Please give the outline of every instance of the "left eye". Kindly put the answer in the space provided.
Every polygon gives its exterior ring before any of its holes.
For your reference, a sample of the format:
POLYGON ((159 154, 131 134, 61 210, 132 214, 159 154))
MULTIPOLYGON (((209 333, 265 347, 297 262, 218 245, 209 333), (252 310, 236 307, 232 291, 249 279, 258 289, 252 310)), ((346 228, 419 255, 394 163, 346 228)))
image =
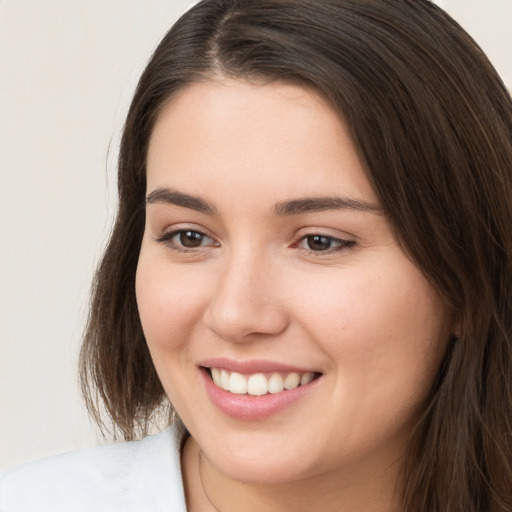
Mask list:
POLYGON ((193 248, 205 245, 205 241, 207 241, 208 237, 200 232, 194 231, 182 231, 173 236, 173 241, 179 242, 179 244, 185 247, 189 248, 193 248))
POLYGON ((332 250, 347 248, 355 243, 351 241, 347 241, 337 238, 331 236, 315 234, 316 235, 308 235, 302 238, 299 242, 298 246, 305 249, 316 252, 326 252, 332 250))
POLYGON ((179 230, 163 234, 157 241, 167 244, 176 248, 192 249, 214 244, 213 240, 202 232, 193 230, 179 230))

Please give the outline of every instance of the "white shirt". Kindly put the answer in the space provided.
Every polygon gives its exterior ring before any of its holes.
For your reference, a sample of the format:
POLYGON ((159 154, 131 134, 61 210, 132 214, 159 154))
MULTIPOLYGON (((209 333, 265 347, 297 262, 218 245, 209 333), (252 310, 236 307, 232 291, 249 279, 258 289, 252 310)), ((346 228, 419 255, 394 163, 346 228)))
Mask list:
POLYGON ((171 427, 159 434, 141 440, 91 448, 40 460, 20 466, 0 475, 0 512, 186 512, 186 508, 181 473, 178 440, 175 429, 171 427))

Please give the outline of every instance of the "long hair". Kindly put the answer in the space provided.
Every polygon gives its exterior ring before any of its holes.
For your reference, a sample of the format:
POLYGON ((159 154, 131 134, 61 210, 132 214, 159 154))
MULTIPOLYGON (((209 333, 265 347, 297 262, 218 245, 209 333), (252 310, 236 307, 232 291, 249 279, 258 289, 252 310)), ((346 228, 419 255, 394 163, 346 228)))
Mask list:
POLYGON ((95 278, 90 316, 81 354, 82 385, 90 412, 99 420, 101 408, 127 440, 145 434, 155 413, 171 410, 152 363, 141 328, 135 297, 135 272, 145 224, 146 153, 155 120, 170 96, 193 83, 216 76, 263 82, 281 81, 313 87, 339 114, 346 125, 370 180, 402 247, 453 311, 456 337, 451 341, 422 417, 414 432, 404 471, 403 511, 512 512, 512 101, 502 82, 482 51, 455 21, 428 0, 204 0, 189 11, 174 25, 157 48, 141 78, 125 124, 120 153, 118 182, 119 210, 111 238, 95 278))

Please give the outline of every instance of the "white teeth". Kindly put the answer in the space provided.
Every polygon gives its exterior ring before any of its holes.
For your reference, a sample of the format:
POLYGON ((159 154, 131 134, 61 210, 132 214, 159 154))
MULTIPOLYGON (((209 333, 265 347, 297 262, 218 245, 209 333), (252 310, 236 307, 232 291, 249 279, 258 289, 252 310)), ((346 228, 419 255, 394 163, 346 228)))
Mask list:
POLYGON ((230 379, 229 373, 225 370, 221 370, 220 377, 220 381, 221 381, 220 385, 224 390, 229 391, 230 387, 229 386, 229 377, 230 379))
POLYGON ((270 393, 278 393, 287 390, 292 390, 300 386, 310 383, 315 377, 314 372, 306 372, 302 374, 295 372, 291 372, 284 377, 279 373, 275 372, 268 378, 262 373, 258 373, 246 376, 236 372, 229 373, 226 369, 210 368, 212 379, 216 386, 235 394, 247 394, 255 396, 261 396, 270 393))
POLYGON ((264 395, 268 393, 268 382, 266 378, 263 374, 255 374, 250 376, 247 382, 247 390, 248 394, 257 396, 264 395))
POLYGON ((211 368, 211 374, 214 382, 218 387, 222 387, 221 382, 221 371, 217 368, 211 368))
POLYGON ((304 385, 309 383, 310 382, 314 379, 314 373, 312 372, 307 372, 302 375, 300 381, 300 385, 304 385))
POLYGON ((238 373, 234 372, 230 374, 229 383, 229 392, 237 394, 247 394, 247 381, 245 377, 238 373))
POLYGON ((300 375, 297 373, 289 373, 284 380, 284 385, 285 389, 289 390, 294 389, 299 386, 300 382, 300 375))
POLYGON ((276 393, 280 392, 284 390, 284 386, 283 379, 280 374, 276 373, 273 373, 269 380, 268 386, 270 394, 271 393, 276 393))

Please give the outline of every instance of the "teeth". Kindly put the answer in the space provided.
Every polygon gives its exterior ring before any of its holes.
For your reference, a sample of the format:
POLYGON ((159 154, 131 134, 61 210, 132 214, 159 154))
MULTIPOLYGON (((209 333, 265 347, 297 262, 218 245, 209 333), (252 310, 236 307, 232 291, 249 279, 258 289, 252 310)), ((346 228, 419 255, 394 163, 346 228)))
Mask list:
POLYGON ((302 375, 300 381, 300 385, 304 385, 309 383, 310 382, 314 379, 314 373, 312 372, 307 372, 302 375))
POLYGON ((289 373, 284 380, 284 385, 285 389, 289 390, 294 389, 299 386, 300 382, 300 375, 297 373, 289 373))
POLYGON ((225 390, 235 394, 247 394, 255 396, 261 396, 270 393, 278 393, 287 390, 292 390, 302 385, 306 385, 314 379, 315 375, 312 371, 301 374, 294 372, 289 373, 284 377, 279 373, 275 372, 268 378, 262 373, 258 373, 246 376, 236 372, 230 373, 224 369, 214 368, 210 368, 212 378, 215 385, 225 390))
POLYGON ((263 374, 255 374, 250 376, 247 382, 247 390, 248 394, 257 396, 264 395, 268 393, 268 382, 266 378, 263 374))
POLYGON ((222 387, 221 382, 221 373, 219 369, 217 368, 211 368, 211 372, 212 378, 214 382, 217 387, 222 387))
POLYGON ((220 388, 221 386, 224 390, 229 391, 230 387, 229 386, 229 373, 225 370, 221 370, 220 377, 220 388))
POLYGON ((268 386, 270 394, 271 393, 276 393, 280 392, 284 390, 284 386, 283 379, 280 374, 276 373, 273 373, 269 380, 268 386))
POLYGON ((229 383, 229 392, 237 394, 247 394, 247 381, 245 377, 238 373, 234 372, 230 374, 229 383))

